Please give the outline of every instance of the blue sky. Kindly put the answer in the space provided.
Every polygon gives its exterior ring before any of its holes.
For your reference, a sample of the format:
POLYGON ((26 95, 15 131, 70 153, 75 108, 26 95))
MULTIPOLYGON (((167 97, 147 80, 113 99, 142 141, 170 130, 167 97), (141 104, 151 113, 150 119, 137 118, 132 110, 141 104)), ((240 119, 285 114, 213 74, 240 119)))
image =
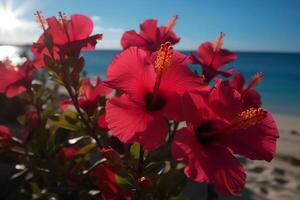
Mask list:
POLYGON ((217 34, 221 31, 226 34, 224 46, 233 50, 254 51, 287 51, 300 52, 300 0, 211 0, 207 1, 197 0, 109 0, 0 0, 0 4, 12 4, 12 8, 18 10, 18 19, 23 22, 23 27, 17 27, 13 30, 7 31, 0 31, 0 43, 9 42, 19 43, 26 42, 33 42, 41 32, 34 23, 34 18, 33 14, 36 9, 42 10, 45 16, 57 15, 57 11, 63 11, 68 14, 77 13, 81 13, 93 17, 95 24, 95 31, 104 33, 104 41, 99 44, 98 48, 102 48, 111 49, 120 48, 119 40, 123 32, 130 29, 134 29, 138 30, 138 26, 144 19, 151 18, 157 18, 160 24, 165 24, 169 18, 177 14, 180 16, 175 31, 182 39, 181 43, 176 47, 179 49, 196 49, 201 42, 209 40, 214 40, 217 34))

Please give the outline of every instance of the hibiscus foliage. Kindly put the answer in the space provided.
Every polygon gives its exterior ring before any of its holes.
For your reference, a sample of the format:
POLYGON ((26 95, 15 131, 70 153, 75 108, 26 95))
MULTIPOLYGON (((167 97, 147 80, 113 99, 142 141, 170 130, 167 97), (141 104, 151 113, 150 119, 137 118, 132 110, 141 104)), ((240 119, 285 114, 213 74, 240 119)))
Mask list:
POLYGON ((271 161, 275 155, 276 143, 279 133, 271 114, 262 107, 260 94, 255 90, 255 86, 260 83, 263 77, 262 73, 255 74, 247 84, 243 75, 231 69, 221 70, 224 66, 237 59, 237 54, 222 48, 224 34, 220 33, 215 42, 206 42, 200 45, 197 52, 185 55, 173 48, 180 40, 173 30, 179 17, 173 17, 165 26, 158 26, 156 19, 149 19, 140 24, 140 33, 133 30, 125 32, 121 38, 122 52, 113 59, 107 70, 106 80, 101 80, 99 76, 88 78, 81 76, 85 63, 82 50, 94 50, 97 42, 102 40, 102 34, 92 35, 93 23, 89 17, 77 13, 68 17, 61 13, 56 17, 44 18, 40 11, 35 14, 43 32, 31 48, 34 58, 16 67, 7 60, 0 62, 0 92, 6 95, 8 101, 17 98, 24 109, 17 119, 18 125, 3 123, 0 127, 0 151, 3 158, 14 166, 10 179, 1 193, 3 198, 14 199, 100 199, 184 199, 182 192, 188 180, 208 183, 210 194, 213 187, 219 196, 238 194, 244 186, 246 175, 242 166, 235 155, 245 156, 251 159, 271 161), (198 75, 188 67, 193 64, 202 68, 202 74, 198 75))

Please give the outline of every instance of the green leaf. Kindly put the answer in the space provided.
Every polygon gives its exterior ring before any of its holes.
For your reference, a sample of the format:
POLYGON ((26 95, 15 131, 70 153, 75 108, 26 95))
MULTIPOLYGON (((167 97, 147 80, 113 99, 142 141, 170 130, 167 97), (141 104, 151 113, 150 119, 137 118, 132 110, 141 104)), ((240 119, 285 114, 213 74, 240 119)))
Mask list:
POLYGON ((131 155, 136 159, 138 159, 140 154, 140 144, 136 143, 135 143, 131 145, 130 150, 131 155))
POLYGON ((93 143, 89 143, 91 144, 88 144, 81 148, 76 154, 77 155, 81 155, 79 156, 86 155, 87 154, 95 148, 97 147, 97 145, 93 143))
POLYGON ((28 121, 25 116, 26 115, 21 115, 17 117, 17 121, 22 125, 25 125, 28 121))
POLYGON ((143 173, 147 176, 153 177, 151 176, 157 176, 157 173, 162 170, 165 166, 165 163, 163 162, 150 162, 145 168, 143 173))
POLYGON ((42 196, 41 190, 36 182, 30 182, 29 184, 31 188, 32 192, 33 198, 36 199, 42 196))
POLYGON ((54 125, 58 126, 58 127, 73 131, 79 131, 84 129, 84 125, 83 124, 78 117, 78 114, 75 112, 69 111, 65 111, 59 115, 49 116, 49 117, 54 125))
POLYGON ((124 177, 117 174, 115 174, 116 184, 117 182, 118 186, 124 189, 131 189, 135 188, 134 186, 132 177, 128 176, 124 177))
POLYGON ((183 169, 173 169, 175 170, 171 170, 163 175, 162 176, 158 181, 158 190, 160 198, 158 199, 168 199, 172 197, 174 197, 178 195, 182 192, 184 186, 185 186, 187 179, 183 172, 183 169))

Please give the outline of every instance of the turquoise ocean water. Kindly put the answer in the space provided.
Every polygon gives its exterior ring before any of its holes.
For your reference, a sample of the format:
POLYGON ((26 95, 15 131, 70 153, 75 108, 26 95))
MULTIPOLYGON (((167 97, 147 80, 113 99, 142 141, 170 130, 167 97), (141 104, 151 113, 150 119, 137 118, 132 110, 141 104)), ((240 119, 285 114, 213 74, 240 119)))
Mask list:
MULTIPOLYGON (((248 80, 257 72, 263 72, 265 75, 263 81, 256 89, 261 93, 264 107, 274 113, 281 114, 295 115, 300 116, 300 53, 271 53, 249 52, 238 52, 238 59, 226 67, 234 67, 235 71, 240 72, 245 75, 246 79, 248 80)), ((98 75, 105 80, 106 70, 112 60, 120 51, 116 50, 97 50, 95 51, 83 52, 86 62, 85 70, 88 76, 94 76, 98 75)), ((4 58, 4 56, 8 56, 14 60, 18 61, 18 55, 21 52, 25 52, 29 55, 29 49, 10 46, 0 46, 0 60, 4 58)), ((192 65, 192 70, 201 73, 200 65, 192 65)), ((188 55, 189 51, 184 51, 182 52, 188 55)))
MULTIPOLYGON (((294 53, 269 53, 247 52, 239 52, 237 60, 229 65, 228 67, 234 66, 236 72, 237 71, 243 73, 248 80, 257 72, 263 72, 265 75, 263 81, 256 89, 261 93, 264 107, 274 113, 293 115, 300 116, 300 54, 294 53)), ((119 53, 119 51, 111 50, 97 50, 99 51, 85 52, 83 53, 86 60, 86 65, 85 69, 88 75, 91 76, 100 75, 103 80, 105 78, 106 70, 108 66, 111 62, 115 55, 119 53)), ((192 69, 201 72, 200 67, 196 66, 192 69)), ((182 52, 187 54, 190 52, 184 51, 182 52)))

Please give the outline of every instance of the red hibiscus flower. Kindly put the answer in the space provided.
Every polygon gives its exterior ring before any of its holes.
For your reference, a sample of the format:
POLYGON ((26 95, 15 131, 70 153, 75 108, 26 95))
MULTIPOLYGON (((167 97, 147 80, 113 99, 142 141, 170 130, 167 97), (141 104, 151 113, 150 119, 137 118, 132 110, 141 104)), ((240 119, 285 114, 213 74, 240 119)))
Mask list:
POLYGON ((115 172, 111 169, 109 167, 107 164, 104 163, 99 165, 92 171, 91 176, 95 177, 97 185, 101 192, 103 200, 117 200, 122 199, 129 200, 133 199, 130 191, 126 191, 121 189, 117 184, 115 176, 115 172))
MULTIPOLYGON (((81 96, 78 100, 78 104, 88 115, 92 115, 98 107, 98 103, 101 97, 104 97, 111 93, 112 89, 106 86, 101 80, 99 76, 98 76, 94 78, 88 78, 83 80, 82 83, 80 90, 81 92, 81 96)), ((64 101, 60 105, 62 109, 66 109, 68 105, 72 105, 73 103, 71 99, 64 101)))
POLYGON ((253 88, 260 83, 263 77, 263 73, 260 72, 260 73, 255 74, 251 79, 249 84, 246 87, 245 80, 245 79, 242 74, 238 73, 234 73, 233 78, 233 79, 230 83, 232 87, 233 88, 239 92, 242 98, 244 106, 247 108, 252 108, 250 107, 259 108, 261 105, 261 97, 259 93, 253 88))
POLYGON ((36 12, 37 18, 42 27, 44 32, 33 46, 31 50, 35 57, 34 63, 35 67, 40 68, 44 66, 44 55, 49 56, 55 59, 64 58, 67 56, 70 57, 78 57, 81 50, 92 50, 95 48, 97 41, 102 39, 102 35, 98 34, 90 36, 93 30, 93 24, 92 20, 88 17, 83 15, 77 14, 71 15, 69 21, 64 14, 60 13, 60 19, 52 17, 45 19, 41 14, 41 12, 36 12))
POLYGON ((0 126, 0 145, 4 145, 8 143, 7 142, 11 140, 11 131, 8 127, 1 125, 0 126))
POLYGON ((202 44, 198 47, 198 57, 192 53, 191 54, 191 62, 195 64, 200 64, 202 67, 202 74, 204 75, 206 82, 207 82, 211 81, 214 77, 220 74, 226 77, 227 77, 231 76, 232 72, 232 70, 230 69, 224 72, 225 71, 219 71, 220 68, 225 65, 237 59, 237 55, 227 50, 221 48, 224 36, 222 32, 218 37, 215 43, 210 42, 206 42, 202 44))
POLYGON ((192 72, 187 67, 185 61, 187 60, 185 56, 176 51, 173 52, 170 43, 165 43, 157 53, 155 62, 153 63, 147 52, 136 47, 132 47, 124 51, 114 59, 113 63, 109 66, 107 74, 107 82, 111 87, 123 92, 122 96, 117 96, 107 101, 106 108, 106 120, 113 135, 117 137, 124 143, 132 143, 137 142, 143 145, 143 148, 147 150, 153 150, 159 147, 165 140, 168 130, 165 117, 178 121, 183 119, 183 112, 180 105, 180 97, 185 91, 190 89, 201 88, 202 84, 201 80, 192 72))
POLYGON ((10 65, 5 65, 4 63, 0 62, 0 92, 6 94, 6 96, 10 98, 22 93, 30 89, 31 85, 32 75, 34 67, 33 67, 31 62, 27 60, 23 65, 15 67, 9 64, 10 65))
POLYGON ((157 27, 157 20, 153 19, 149 19, 145 20, 141 25, 140 23, 140 34, 136 33, 136 31, 132 30, 128 31, 124 33, 121 39, 121 44, 124 50, 125 49, 134 46, 138 47, 151 52, 157 51, 163 43, 169 42, 174 45, 175 44, 179 42, 180 38, 176 36, 176 35, 172 30, 176 23, 178 17, 176 16, 172 18, 171 19, 166 26, 163 26, 157 27))
POLYGON ((271 115, 261 108, 253 108, 237 113, 239 107, 231 107, 237 99, 240 99, 227 83, 220 87, 225 89, 219 89, 210 93, 209 101, 197 94, 191 94, 185 93, 182 104, 186 115, 187 127, 180 130, 176 133, 172 147, 172 152, 175 159, 181 161, 185 161, 187 164, 185 171, 186 176, 198 182, 206 182, 216 184, 218 192, 223 195, 235 194, 238 193, 245 183, 245 174, 242 166, 234 156, 233 154, 237 154, 245 156, 251 159, 265 160, 269 161, 275 156, 276 140, 279 136, 278 130, 274 121, 271 115), (221 111, 226 113, 226 118, 219 115, 221 111), (220 101, 217 105, 216 101, 220 101))

